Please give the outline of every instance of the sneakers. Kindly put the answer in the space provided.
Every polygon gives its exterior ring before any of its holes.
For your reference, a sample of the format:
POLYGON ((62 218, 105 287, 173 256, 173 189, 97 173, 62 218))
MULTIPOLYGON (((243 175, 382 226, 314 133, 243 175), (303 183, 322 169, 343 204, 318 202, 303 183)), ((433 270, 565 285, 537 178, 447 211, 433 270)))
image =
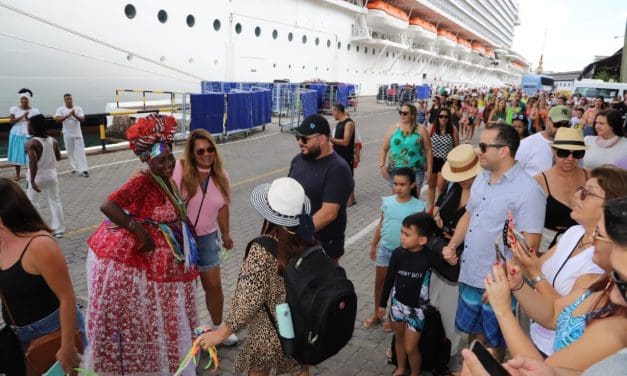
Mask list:
POLYGON ((89 173, 88 171, 84 171, 79 174, 79 175, 86 178, 90 177, 89 173))
POLYGON ((53 234, 54 237, 57 238, 63 238, 64 236, 64 231, 55 231, 53 234))

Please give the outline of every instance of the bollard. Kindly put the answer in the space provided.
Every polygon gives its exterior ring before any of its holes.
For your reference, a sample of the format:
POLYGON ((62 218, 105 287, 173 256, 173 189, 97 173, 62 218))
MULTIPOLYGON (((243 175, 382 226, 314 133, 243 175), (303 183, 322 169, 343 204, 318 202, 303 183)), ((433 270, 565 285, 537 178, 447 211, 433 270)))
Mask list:
POLYGON ((100 124, 99 126, 100 134, 101 145, 101 149, 104 153, 106 150, 106 142, 105 144, 106 136, 105 126, 104 124, 100 124))

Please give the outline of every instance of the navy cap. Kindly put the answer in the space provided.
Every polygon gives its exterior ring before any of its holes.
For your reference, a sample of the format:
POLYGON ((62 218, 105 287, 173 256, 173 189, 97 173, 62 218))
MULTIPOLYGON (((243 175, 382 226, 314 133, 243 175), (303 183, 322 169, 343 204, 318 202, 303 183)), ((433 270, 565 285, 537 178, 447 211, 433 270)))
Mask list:
POLYGON ((322 115, 314 114, 307 117, 301 122, 300 126, 294 129, 297 135, 303 136, 307 136, 315 134, 319 134, 330 135, 330 127, 328 122, 322 115))

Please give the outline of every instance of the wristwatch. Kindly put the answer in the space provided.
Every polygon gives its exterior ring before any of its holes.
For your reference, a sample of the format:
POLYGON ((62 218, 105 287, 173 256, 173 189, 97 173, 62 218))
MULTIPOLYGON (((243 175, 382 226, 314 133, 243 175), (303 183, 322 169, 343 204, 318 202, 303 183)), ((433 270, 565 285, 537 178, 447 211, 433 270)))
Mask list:
POLYGON ((544 279, 544 276, 541 274, 539 274, 539 275, 532 279, 529 279, 528 282, 531 287, 534 288, 537 283, 538 283, 544 279))

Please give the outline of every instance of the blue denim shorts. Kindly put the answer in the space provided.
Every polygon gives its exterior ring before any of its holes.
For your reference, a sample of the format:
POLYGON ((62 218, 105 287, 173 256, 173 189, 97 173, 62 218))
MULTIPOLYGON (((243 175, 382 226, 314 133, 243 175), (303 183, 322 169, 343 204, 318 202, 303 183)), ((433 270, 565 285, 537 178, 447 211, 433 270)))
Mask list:
POLYGON ((220 248, 219 241, 218 232, 216 231, 207 235, 199 236, 196 238, 198 250, 199 258, 198 268, 201 273, 220 266, 221 262, 219 255, 220 248))
POLYGON ((378 248, 377 248, 375 264, 378 267, 388 267, 393 250, 389 249, 383 245, 379 244, 378 248))
MULTIPOLYGON (((27 349, 32 340, 55 331, 61 327, 60 318, 60 309, 58 309, 47 316, 35 322, 25 326, 17 326, 11 325, 11 328, 21 342, 23 349, 27 349)), ((78 307, 77 306, 76 327, 82 334, 83 347, 87 347, 87 342, 84 319, 78 307)))

